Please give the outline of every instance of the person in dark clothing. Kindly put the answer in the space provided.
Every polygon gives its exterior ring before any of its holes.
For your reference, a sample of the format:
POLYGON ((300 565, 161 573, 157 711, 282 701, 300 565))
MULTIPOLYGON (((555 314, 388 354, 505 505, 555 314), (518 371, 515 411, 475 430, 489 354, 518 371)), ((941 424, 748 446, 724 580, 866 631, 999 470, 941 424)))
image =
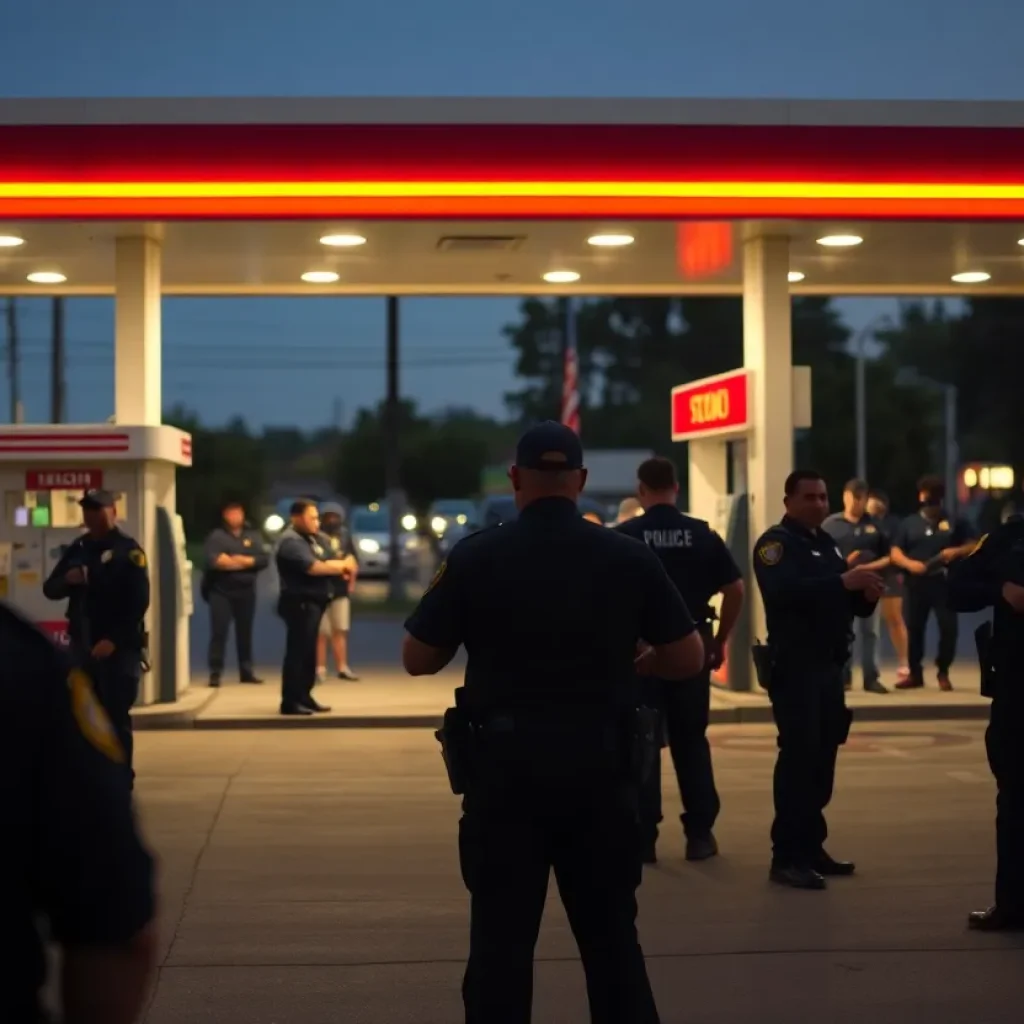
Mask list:
POLYGON ((980 627, 983 639, 982 694, 992 699, 990 721, 986 734, 986 747, 990 767, 997 783, 996 820, 997 867, 994 905, 969 914, 969 928, 985 931, 1024 930, 1024 517, 1014 516, 982 538, 971 555, 952 564, 949 574, 949 604, 955 612, 976 612, 989 607, 994 610, 991 624, 980 627))
POLYGON ((938 686, 943 691, 952 691, 949 670, 956 652, 958 625, 956 613, 949 606, 947 596, 947 567, 953 562, 969 554, 974 548, 973 530, 965 520, 952 520, 944 509, 945 489, 943 481, 936 477, 923 477, 918 483, 920 511, 904 519, 892 544, 891 554, 893 563, 905 572, 904 615, 908 632, 909 677, 897 684, 897 689, 910 689, 924 686, 923 663, 926 629, 929 616, 934 612, 939 632, 936 662, 938 686))
POLYGON ((222 523, 207 536, 204 547, 206 563, 202 584, 203 594, 209 604, 211 636, 208 657, 210 687, 220 686, 224 666, 226 641, 233 620, 235 626, 235 637, 240 679, 244 683, 261 683, 254 671, 252 648, 253 628, 256 606, 257 576, 269 566, 269 551, 261 533, 246 526, 244 508, 240 502, 230 501, 221 508, 222 523))
POLYGON ((322 617, 330 599, 332 581, 354 570, 354 559, 332 559, 321 542, 319 513, 315 502, 300 499, 291 506, 291 525, 283 531, 275 555, 280 581, 278 612, 286 624, 286 642, 282 672, 281 715, 307 716, 317 712, 329 712, 330 708, 319 703, 311 696, 316 676, 316 645, 322 617))
POLYGON ((785 517, 756 540, 753 563, 767 618, 770 671, 761 681, 767 686, 778 731, 779 752, 774 775, 775 817, 772 828, 773 858, 769 877, 776 883, 804 889, 825 889, 825 875, 844 876, 855 872, 853 863, 834 860, 823 847, 828 834, 824 811, 831 799, 838 751, 848 737, 852 716, 845 704, 843 669, 849 657, 852 618, 872 615, 885 586, 880 575, 857 565, 850 569, 831 537, 820 528, 829 510, 825 482, 815 470, 795 470, 785 481, 785 517))
POLYGON ((131 1024, 139 1018, 154 969, 157 947, 153 861, 137 834, 125 766, 127 754, 95 694, 89 674, 76 667, 39 632, 5 605, 0 604, 0 659, 6 668, 0 679, 0 716, 5 724, 4 742, 0 746, 0 801, 4 809, 4 831, 0 851, 0 873, 6 889, 0 923, 0 1020, 8 1024, 41 1024, 50 1019, 41 1005, 48 964, 43 940, 52 938, 61 948, 61 1020, 68 1024, 131 1024))
MULTIPOLYGON (((647 544, 661 561, 697 623, 707 656, 702 672, 682 683, 651 678, 644 683, 645 702, 660 710, 684 808, 682 819, 686 840, 686 859, 697 862, 718 853, 713 827, 721 806, 715 785, 710 747, 706 735, 710 712, 711 672, 722 665, 728 640, 739 617, 743 599, 743 576, 721 537, 704 521, 681 513, 676 507, 679 487, 672 461, 658 457, 645 460, 638 468, 638 498, 644 514, 624 520, 615 529, 647 544), (716 634, 711 599, 721 593, 722 605, 716 634)), ((641 792, 641 821, 645 840, 644 862, 655 863, 658 826, 662 820, 662 793, 660 765, 651 773, 641 792)))
POLYGON ((66 600, 71 652, 76 664, 90 672, 100 700, 113 723, 126 754, 126 766, 132 777, 133 739, 130 712, 138 697, 146 646, 144 619, 151 598, 146 556, 136 541, 117 528, 114 496, 105 490, 89 490, 80 501, 86 533, 70 544, 42 587, 45 596, 52 600, 66 600))
MULTIPOLYGON (((854 479, 845 484, 843 494, 843 511, 827 517, 821 528, 831 536, 848 566, 857 566, 884 575, 891 562, 889 552, 890 544, 881 526, 867 513, 868 489, 865 481, 854 479)), ((878 609, 871 617, 855 619, 860 640, 864 691, 879 694, 889 693, 887 688, 881 683, 877 657, 878 631, 878 609)), ((853 656, 844 668, 844 684, 847 690, 852 687, 853 656)))
MULTIPOLYGON (((655 555, 642 544, 584 521, 576 504, 586 478, 579 438, 568 428, 549 421, 522 435, 510 474, 520 515, 515 521, 485 529, 457 543, 407 623, 402 663, 415 676, 438 673, 464 645, 468 656, 464 695, 472 757, 464 794, 459 846, 462 875, 471 896, 470 951, 463 987, 466 1024, 528 1024, 531 1018, 534 950, 552 869, 583 960, 592 1021, 596 1024, 656 1024, 658 1017, 636 931, 636 893, 642 874, 636 791, 644 771, 634 771, 632 735, 638 721, 634 663, 639 640, 651 645, 639 659, 644 669, 666 679, 692 678, 703 667, 704 649, 684 602, 655 555)), ((654 736, 650 730, 645 748, 653 758, 654 736)))

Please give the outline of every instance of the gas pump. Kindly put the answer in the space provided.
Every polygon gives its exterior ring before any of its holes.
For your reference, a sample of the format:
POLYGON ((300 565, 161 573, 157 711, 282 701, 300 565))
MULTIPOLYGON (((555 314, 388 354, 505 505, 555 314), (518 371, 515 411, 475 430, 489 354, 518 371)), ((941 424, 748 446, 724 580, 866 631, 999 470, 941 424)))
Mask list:
MULTIPOLYGON (((689 513, 709 522, 724 540, 744 576, 747 596, 741 617, 730 638, 722 668, 712 676, 714 683, 732 690, 750 691, 755 677, 749 651, 763 619, 753 575, 750 529, 750 504, 747 489, 748 446, 753 428, 753 370, 742 369, 677 386, 671 393, 672 441, 688 441, 689 467, 689 513)), ((808 367, 793 367, 793 421, 795 429, 810 426, 810 372, 808 367)), ((712 603, 717 614, 720 597, 712 603)))
POLYGON ((69 545, 81 532, 82 515, 78 503, 86 489, 102 488, 115 495, 118 526, 137 540, 148 555, 152 597, 147 622, 152 670, 143 680, 141 703, 173 700, 189 685, 188 622, 191 611, 191 565, 187 559, 184 534, 175 511, 175 477, 177 466, 191 466, 191 437, 170 426, 140 427, 112 426, 21 425, 0 427, 0 595, 59 643, 67 644, 65 602, 51 602, 42 594, 42 584, 69 545), (177 525, 160 526, 162 518, 177 525))

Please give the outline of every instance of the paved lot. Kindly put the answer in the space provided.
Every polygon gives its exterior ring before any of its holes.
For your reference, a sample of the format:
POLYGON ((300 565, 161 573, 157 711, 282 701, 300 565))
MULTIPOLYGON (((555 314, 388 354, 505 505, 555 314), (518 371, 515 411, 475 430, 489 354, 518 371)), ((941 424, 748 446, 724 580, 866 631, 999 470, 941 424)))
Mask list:
MULTIPOLYGON (((151 732, 138 735, 139 792, 146 829, 163 859, 164 933, 159 984, 147 1016, 148 1024, 451 1024, 461 1019, 458 989, 466 947, 467 902, 454 853, 458 803, 446 790, 435 745, 426 730, 292 731, 151 732)), ((963 915, 990 897, 992 790, 976 723, 923 724, 861 726, 842 756, 830 847, 836 855, 857 858, 861 876, 835 882, 825 894, 782 891, 765 882, 773 733, 760 726, 719 727, 713 735, 724 807, 719 833, 724 856, 712 863, 692 867, 681 861, 682 838, 670 828, 661 866, 648 872, 641 893, 641 933, 666 1024, 789 1024, 818 1020, 838 1024, 1016 1024, 1024 991, 1024 939, 967 934, 963 915)), ((535 1024, 572 1024, 586 1020, 581 973, 563 915, 553 900, 538 944, 535 1024)))

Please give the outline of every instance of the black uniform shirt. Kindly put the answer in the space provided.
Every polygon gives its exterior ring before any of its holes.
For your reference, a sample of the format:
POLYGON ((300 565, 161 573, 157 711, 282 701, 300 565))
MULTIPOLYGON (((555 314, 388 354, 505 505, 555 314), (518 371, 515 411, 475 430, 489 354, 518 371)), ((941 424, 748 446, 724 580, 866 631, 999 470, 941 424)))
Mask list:
MULTIPOLYGON (((938 556, 944 549, 959 547, 973 538, 974 532, 964 520, 951 520, 943 510, 935 522, 919 512, 903 519, 892 541, 892 546, 897 547, 910 559, 927 563, 938 556)), ((945 577, 945 566, 937 562, 931 569, 928 578, 945 577)), ((907 573, 904 581, 912 584, 923 578, 907 573)))
POLYGON ((684 514, 669 504, 659 504, 651 507, 641 516, 627 520, 616 527, 617 531, 642 541, 658 556, 693 616, 700 620, 710 616, 709 600, 726 586, 743 577, 722 538, 712 530, 707 522, 684 514))
POLYGON ((325 559, 328 550, 323 546, 321 534, 311 535, 301 534, 292 527, 288 527, 282 532, 277 546, 275 559, 279 575, 282 595, 327 603, 331 595, 332 577, 309 575, 308 568, 314 563, 325 559))
POLYGON ((103 639, 110 640, 119 650, 141 650, 143 643, 143 621, 151 598, 146 556, 136 541, 115 527, 97 540, 85 533, 70 544, 44 584, 43 593, 51 600, 68 600, 69 635, 73 644, 90 648, 103 639), (74 567, 85 568, 86 580, 81 584, 69 584, 64 577, 74 567))
MULTIPOLYGON (((322 532, 319 537, 319 543, 324 549, 324 560, 339 559, 347 556, 356 557, 350 534, 346 526, 342 525, 338 533, 330 533, 322 532)), ((349 590, 349 580, 345 577, 338 576, 330 578, 330 588, 331 596, 335 598, 348 596, 349 590)))
POLYGON ((0 802, 4 816, 3 840, 0 844, 0 874, 5 888, 0 920, 0 1022, 35 1022, 38 993, 44 982, 45 959, 35 920, 42 915, 55 940, 72 945, 98 945, 128 942, 154 915, 153 864, 136 833, 123 750, 84 673, 70 669, 63 656, 35 629, 0 604, 0 659, 6 667, 0 678, 0 716, 5 728, 0 750, 0 802))
POLYGON ((983 537, 972 554, 951 564, 948 575, 950 608, 960 612, 976 612, 989 607, 994 608, 993 632, 994 660, 998 680, 1010 676, 1005 693, 1024 704, 1024 689, 1020 684, 1020 674, 1024 665, 1024 615, 1017 613, 1002 598, 1002 587, 1007 581, 1024 586, 1024 517, 1014 517, 983 537))
POLYGON ((492 527, 465 538, 457 544, 405 626, 410 635, 428 645, 447 650, 464 645, 467 653, 466 688, 472 702, 481 707, 514 709, 559 707, 626 708, 635 700, 633 663, 638 639, 657 646, 679 640, 696 629, 686 606, 654 553, 631 539, 581 518, 573 501, 550 497, 528 505, 514 522, 492 527))
POLYGON ((856 522, 851 522, 841 512, 828 517, 821 527, 832 538, 846 562, 847 567, 874 562, 889 555, 890 544, 884 531, 873 517, 865 514, 856 522), (855 551, 859 555, 855 561, 849 558, 855 551))
POLYGON ((255 587, 258 573, 269 566, 269 555, 265 541, 258 531, 244 527, 237 536, 223 525, 212 530, 206 540, 204 546, 206 580, 210 591, 227 594, 252 591, 255 587), (217 569, 214 564, 220 554, 254 557, 254 564, 250 569, 236 570, 217 569))
POLYGON ((861 594, 847 591, 840 578, 848 569, 836 542, 823 530, 810 530, 786 516, 757 540, 754 550, 755 575, 765 608, 769 643, 784 655, 805 655, 827 660, 845 660, 853 616, 866 617, 873 613, 875 602, 870 602, 861 594))

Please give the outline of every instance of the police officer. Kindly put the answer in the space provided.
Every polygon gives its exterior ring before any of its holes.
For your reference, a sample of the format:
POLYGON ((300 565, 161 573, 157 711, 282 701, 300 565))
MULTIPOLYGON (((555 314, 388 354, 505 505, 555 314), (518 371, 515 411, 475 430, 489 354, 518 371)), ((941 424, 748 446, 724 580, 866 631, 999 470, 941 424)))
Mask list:
POLYGON ((464 796, 459 845, 463 878, 471 894, 470 954, 463 988, 466 1024, 527 1024, 531 1018, 533 959, 551 868, 581 953, 593 1020, 610 1024, 650 1024, 658 1019, 635 926, 636 892, 642 872, 636 801, 640 772, 629 772, 625 724, 636 721, 634 659, 640 638, 652 646, 640 663, 663 679, 689 679, 703 666, 703 647, 680 595, 651 551, 614 531, 596 528, 579 516, 576 503, 586 478, 579 438, 569 428, 549 421, 527 431, 520 439, 510 474, 520 515, 515 521, 481 531, 457 543, 407 624, 402 663, 411 675, 436 674, 464 644, 468 657, 464 691, 473 727, 472 769, 464 796))
POLYGON ((994 613, 983 669, 982 693, 992 698, 990 723, 985 736, 989 763, 997 784, 997 868, 994 906, 969 914, 969 927, 983 931, 1024 930, 1024 517, 1013 516, 981 540, 973 553, 949 568, 949 605, 957 612, 975 612, 992 606, 994 613))
POLYGON ((757 540, 754 550, 755 573, 767 618, 769 670, 759 664, 759 678, 768 688, 778 732, 778 755, 774 777, 775 817, 772 828, 773 853, 770 880, 796 888, 825 889, 825 875, 852 875, 855 864, 834 860, 824 849, 827 827, 823 813, 832 796, 838 748, 847 741, 852 716, 844 704, 843 668, 848 660, 853 616, 871 616, 885 585, 878 574, 858 566, 849 569, 833 539, 820 528, 829 510, 825 482, 815 470, 796 470, 785 480, 785 517, 757 540))
POLYGON ((127 1024, 138 1019, 155 962, 156 946, 153 863, 138 836, 132 814, 125 753, 83 670, 71 668, 63 654, 7 607, 0 605, 0 659, 6 668, 0 679, 0 716, 6 727, 0 748, 0 803, 4 810, 4 838, 0 846, 0 875, 4 880, 4 908, 0 916, 0 1020, 14 1024, 42 1024, 46 1019, 40 997, 46 977, 46 959, 40 925, 61 947, 63 1018, 67 1023, 101 1021, 105 1024, 127 1024))
POLYGON ((908 632, 909 677, 896 684, 897 689, 912 689, 924 686, 923 661, 926 629, 929 615, 934 612, 939 633, 936 663, 938 688, 947 692, 953 689, 949 676, 949 670, 956 652, 958 625, 956 614, 949 606, 947 596, 947 566, 970 553, 974 548, 973 530, 964 520, 952 520, 943 507, 945 488, 943 481, 936 477, 927 476, 918 481, 919 512, 903 520, 892 543, 891 555, 893 563, 905 572, 903 612, 908 632))
MULTIPOLYGON (((644 514, 624 520, 616 530, 646 543, 660 559, 696 621, 704 642, 706 664, 698 675, 682 683, 651 679, 644 686, 645 700, 661 712, 684 809, 682 821, 686 838, 686 860, 697 861, 713 857, 719 850, 712 830, 721 806, 715 786, 710 748, 706 736, 710 707, 711 672, 722 665, 728 639, 739 617, 743 599, 743 577, 722 538, 704 521, 681 513, 676 507, 679 489, 674 465, 668 459, 657 457, 642 462, 638 469, 638 498, 644 514), (717 634, 713 630, 714 613, 709 603, 713 595, 721 593, 723 598, 717 634)), ((641 823, 645 833, 644 862, 656 863, 655 845, 662 816, 660 764, 650 775, 641 792, 641 823)))
MULTIPOLYGON (((876 572, 885 577, 885 571, 890 565, 889 542, 881 526, 867 513, 868 487, 865 481, 853 478, 843 486, 843 511, 827 517, 822 526, 836 544, 848 567, 857 566, 876 572)), ((877 659, 878 625, 878 611, 871 617, 857 619, 857 629, 860 635, 863 685, 865 691, 880 694, 888 694, 888 689, 881 683, 877 659)), ((844 684, 847 690, 852 687, 853 657, 844 668, 844 684)))
POLYGON ((316 712, 327 712, 331 709, 317 702, 311 694, 316 675, 317 639, 323 614, 330 600, 332 581, 354 569, 353 559, 332 559, 321 541, 319 513, 315 502, 300 498, 290 507, 291 523, 282 533, 277 546, 275 559, 280 581, 278 612, 286 624, 286 644, 282 669, 281 715, 308 716, 316 712))
POLYGON ((86 532, 70 544, 42 587, 46 597, 52 600, 68 600, 67 615, 72 654, 77 665, 87 670, 93 678, 100 701, 110 717, 126 755, 126 766, 131 772, 133 753, 131 710, 138 697, 146 639, 144 619, 151 598, 146 555, 136 541, 117 527, 114 496, 105 490, 89 490, 80 501, 86 532))
POLYGON ((246 526, 244 506, 238 501, 227 501, 221 509, 222 523, 207 536, 204 547, 206 563, 202 584, 203 594, 209 605, 211 636, 208 655, 210 687, 219 687, 224 666, 226 641, 233 620, 235 625, 235 635, 240 681, 244 683, 261 683, 253 668, 252 642, 256 603, 257 575, 269 566, 269 555, 266 544, 260 533, 246 526))

